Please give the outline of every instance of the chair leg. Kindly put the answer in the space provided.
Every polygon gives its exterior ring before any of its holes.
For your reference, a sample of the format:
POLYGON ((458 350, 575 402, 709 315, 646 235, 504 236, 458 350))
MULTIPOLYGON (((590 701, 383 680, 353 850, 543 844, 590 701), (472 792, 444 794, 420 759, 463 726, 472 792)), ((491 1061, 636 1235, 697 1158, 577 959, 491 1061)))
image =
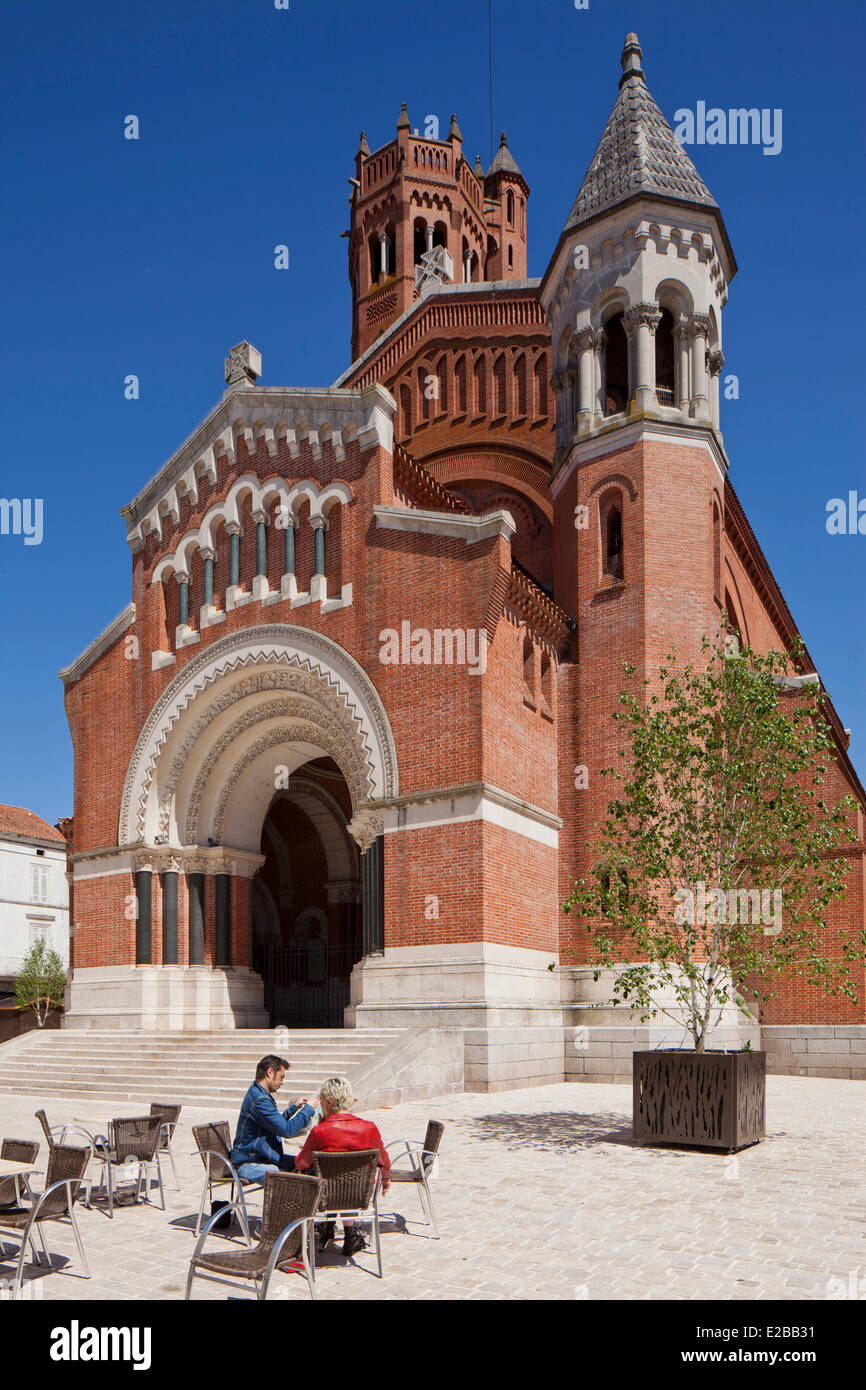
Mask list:
POLYGON ((193 1281, 195 1274, 195 1267, 191 1262, 190 1264, 184 1297, 185 1301, 189 1300, 193 1281))
POLYGON ((80 1259, 84 1268, 84 1277, 88 1279, 91 1277, 87 1260, 74 1212, 74 1205, 70 1205, 69 1211, 71 1224, 73 1229, 80 1259))
POLYGON ((373 1209, 373 1225, 375 1233, 376 1250, 378 1269, 378 1275, 381 1280, 383 1276, 381 1241, 381 1237, 377 1198, 374 1196, 373 1209))
POLYGON ((426 1199, 426 1203, 430 1218, 429 1224, 432 1226, 434 1239, 440 1239, 440 1234, 431 1192, 425 1174, 422 1178, 422 1184, 426 1199))
POLYGON ((114 1194, 113 1165, 109 1160, 106 1165, 107 1171, 108 1198, 109 1214, 109 1219, 113 1219, 114 1194))
POLYGON ((157 1149, 156 1156, 156 1165, 159 1189, 160 1193, 162 1210, 166 1211, 166 1204, 159 1152, 157 1149))
POLYGON ((171 1142, 169 1141, 166 1146, 167 1151, 169 1156, 176 1188, 180 1192, 180 1186, 171 1142))
POLYGON ((210 1184, 206 1176, 203 1188, 196 1224, 195 1231, 196 1238, 199 1236, 207 1194, 210 1190, 210 1184))
POLYGON ((234 1189, 237 1195, 239 1209, 238 1214, 243 1231, 249 1248, 252 1248, 253 1245, 248 1214, 242 1189, 239 1185, 235 1184, 234 1189))

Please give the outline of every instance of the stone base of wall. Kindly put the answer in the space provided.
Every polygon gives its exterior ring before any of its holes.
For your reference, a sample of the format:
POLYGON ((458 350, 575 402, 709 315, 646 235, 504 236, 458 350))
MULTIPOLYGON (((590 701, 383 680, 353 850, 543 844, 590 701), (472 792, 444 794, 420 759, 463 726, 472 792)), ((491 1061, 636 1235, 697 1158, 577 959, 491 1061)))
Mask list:
POLYGON ((866 1025, 767 1025, 762 1028, 762 1042, 767 1055, 767 1070, 768 1074, 843 1078, 866 1080, 866 1025))
POLYGON ((370 1109, 402 1104, 407 1101, 459 1093, 464 1090, 464 1034, 462 1029, 427 1028, 401 1034, 394 1042, 351 1070, 350 1079, 354 1094, 361 1108, 370 1109))
POLYGON ((176 966, 116 966, 75 969, 69 987, 69 1009, 64 1018, 64 1027, 74 1029, 106 1029, 156 1031, 218 1031, 247 1028, 268 1028, 269 1018, 263 1007, 263 982, 261 976, 244 968, 220 969, 176 966))

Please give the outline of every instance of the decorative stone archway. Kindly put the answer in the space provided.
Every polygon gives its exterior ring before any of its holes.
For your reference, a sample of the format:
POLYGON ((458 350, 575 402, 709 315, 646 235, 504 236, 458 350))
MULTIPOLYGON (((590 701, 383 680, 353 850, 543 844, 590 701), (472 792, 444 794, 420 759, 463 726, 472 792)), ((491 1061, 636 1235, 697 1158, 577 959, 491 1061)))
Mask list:
POLYGON ((261 979, 251 968, 252 880, 265 860, 260 848, 263 825, 273 799, 303 764, 324 757, 332 759, 345 780, 351 807, 348 829, 362 855, 383 827, 376 803, 399 792, 395 741, 378 691, 356 660, 332 640, 308 628, 275 624, 246 628, 218 640, 192 658, 166 687, 144 724, 129 763, 119 813, 115 873, 126 874, 138 902, 128 955, 111 967, 77 971, 71 987, 73 1027, 79 1016, 111 1018, 110 1025, 149 1028, 216 1028, 265 1025, 261 979))

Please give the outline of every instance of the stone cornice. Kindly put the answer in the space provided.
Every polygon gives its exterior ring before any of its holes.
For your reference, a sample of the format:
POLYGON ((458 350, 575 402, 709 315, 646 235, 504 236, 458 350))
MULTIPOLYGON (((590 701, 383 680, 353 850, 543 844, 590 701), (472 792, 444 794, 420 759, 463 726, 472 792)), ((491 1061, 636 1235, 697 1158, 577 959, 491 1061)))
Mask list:
POLYGON ((641 412, 623 423, 608 424, 576 441, 551 478, 551 491, 555 499, 563 488, 575 469, 590 461, 608 454, 624 450, 641 441, 666 440, 694 447, 705 447, 715 462, 722 479, 728 475, 729 463, 719 435, 711 425, 667 420, 653 413, 641 412))
POLYGON ((510 538, 516 533, 516 526, 510 514, 504 510, 498 510, 479 516, 463 516, 441 512, 377 505, 373 508, 377 526, 382 529, 450 536, 462 539, 469 545, 500 535, 510 538))
POLYGON ((94 664, 135 621, 136 613, 135 603, 131 603, 114 620, 85 650, 77 659, 66 668, 61 669, 58 673, 66 688, 77 682, 89 667, 94 664))
POLYGON ((299 457, 301 440, 307 440, 315 454, 320 454, 323 441, 329 440, 338 459, 344 457, 345 444, 356 440, 362 450, 378 446, 390 453, 393 446, 393 418, 397 406, 389 392, 377 383, 358 389, 308 389, 233 387, 131 503, 120 510, 127 523, 127 541, 134 552, 143 548, 145 532, 153 530, 162 535, 162 515, 179 518, 179 496, 189 495, 194 506, 198 500, 198 478, 204 474, 217 483, 217 459, 224 455, 234 459, 238 438, 243 437, 249 450, 254 452, 261 437, 271 458, 276 458, 279 441, 284 439, 293 457, 299 457))
POLYGON ((562 828, 563 822, 560 817, 491 784, 482 781, 473 783, 433 788, 374 801, 366 804, 365 809, 376 811, 393 810, 440 801, 449 801, 470 796, 479 796, 548 827, 558 830, 562 828))

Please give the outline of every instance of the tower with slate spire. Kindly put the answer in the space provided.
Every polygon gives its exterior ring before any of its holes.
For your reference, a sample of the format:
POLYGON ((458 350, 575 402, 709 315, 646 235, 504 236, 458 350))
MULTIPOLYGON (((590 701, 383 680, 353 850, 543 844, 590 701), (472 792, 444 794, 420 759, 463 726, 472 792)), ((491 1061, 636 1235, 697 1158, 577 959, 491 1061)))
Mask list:
MULTIPOLYGON (((726 585, 723 550, 727 461, 719 428, 718 382, 722 364, 722 314, 736 265, 719 207, 647 88, 637 36, 629 33, 622 50, 619 93, 539 289, 550 330, 557 427, 550 487, 554 498, 554 591, 557 602, 576 619, 579 655, 574 688, 575 762, 598 768, 616 763, 618 733, 598 712, 613 710, 623 686, 622 658, 634 664, 638 678, 652 679, 675 642, 685 657, 699 656, 701 636, 718 631, 726 585)), ((566 880, 588 870, 585 847, 604 813, 609 790, 597 779, 560 813, 575 822, 575 862, 566 867, 566 880)))

